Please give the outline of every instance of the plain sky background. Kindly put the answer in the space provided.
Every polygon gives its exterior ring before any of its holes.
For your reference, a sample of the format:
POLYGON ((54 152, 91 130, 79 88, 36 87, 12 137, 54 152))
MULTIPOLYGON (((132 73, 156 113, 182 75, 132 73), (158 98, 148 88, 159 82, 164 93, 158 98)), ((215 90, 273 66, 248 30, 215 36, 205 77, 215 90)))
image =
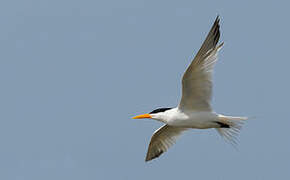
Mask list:
POLYGON ((173 179, 243 180, 247 179, 266 180, 290 178, 290 149, 289 80, 290 22, 289 1, 204 1, 180 0, 176 1, 130 0, 42 0, 17 1, 0 1, 0 160, 0 179, 10 180, 93 179, 107 180, 112 179, 124 180, 173 179), (238 151, 228 144, 213 130, 193 130, 185 133, 173 147, 159 158, 148 163, 143 162, 151 135, 162 124, 152 120, 132 120, 131 116, 149 112, 156 108, 177 106, 181 91, 180 81, 183 73, 200 46, 218 14, 221 18, 221 41, 225 42, 224 48, 220 51, 219 60, 215 68, 213 106, 216 112, 231 115, 256 117, 247 122, 239 137, 238 151))

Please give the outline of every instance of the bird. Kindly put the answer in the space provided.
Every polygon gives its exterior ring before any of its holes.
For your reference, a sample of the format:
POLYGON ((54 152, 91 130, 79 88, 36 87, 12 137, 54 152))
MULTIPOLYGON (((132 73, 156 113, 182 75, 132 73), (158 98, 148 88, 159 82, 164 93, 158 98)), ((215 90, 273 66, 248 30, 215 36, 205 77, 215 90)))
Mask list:
POLYGON ((188 67, 182 77, 182 94, 181 99, 177 107, 173 108, 158 108, 149 113, 136 116, 132 119, 154 119, 165 124, 155 131, 151 138, 145 160, 147 162, 159 157, 163 153, 167 151, 176 141, 183 132, 192 129, 204 129, 215 128, 220 135, 227 141, 233 145, 237 144, 237 136, 247 117, 229 116, 217 113, 211 108, 212 88, 212 75, 214 66, 217 61, 218 52, 222 47, 224 43, 218 44, 220 36, 220 17, 217 16, 201 47, 188 67))

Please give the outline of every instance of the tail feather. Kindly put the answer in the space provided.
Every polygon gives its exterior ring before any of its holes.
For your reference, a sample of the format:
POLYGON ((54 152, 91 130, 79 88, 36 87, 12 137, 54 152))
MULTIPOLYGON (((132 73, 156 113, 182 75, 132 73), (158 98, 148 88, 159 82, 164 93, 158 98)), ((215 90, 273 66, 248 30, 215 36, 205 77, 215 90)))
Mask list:
POLYGON ((229 116, 219 115, 219 120, 220 122, 228 125, 230 127, 228 128, 216 128, 216 129, 218 132, 224 139, 235 147, 237 146, 238 141, 237 137, 245 121, 246 120, 249 118, 245 117, 235 117, 229 116))

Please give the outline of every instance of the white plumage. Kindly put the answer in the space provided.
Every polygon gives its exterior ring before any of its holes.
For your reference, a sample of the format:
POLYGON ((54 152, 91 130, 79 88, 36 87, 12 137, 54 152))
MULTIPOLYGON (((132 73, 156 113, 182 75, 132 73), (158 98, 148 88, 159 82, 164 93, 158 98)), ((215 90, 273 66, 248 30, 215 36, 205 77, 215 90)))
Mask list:
POLYGON ((235 138, 241 127, 242 122, 248 118, 244 117, 235 117, 218 114, 213 111, 211 107, 212 85, 212 74, 214 66, 217 60, 218 51, 222 48, 223 43, 217 45, 220 36, 219 23, 220 20, 218 16, 200 49, 184 74, 182 80, 182 96, 179 105, 175 108, 162 108, 155 110, 148 114, 141 115, 134 117, 134 119, 149 118, 163 122, 166 124, 154 132, 150 142, 145 160, 148 161, 160 156, 164 152, 174 144, 183 131, 193 128, 203 129, 212 128, 216 128, 220 135, 233 144, 235 144, 235 138))

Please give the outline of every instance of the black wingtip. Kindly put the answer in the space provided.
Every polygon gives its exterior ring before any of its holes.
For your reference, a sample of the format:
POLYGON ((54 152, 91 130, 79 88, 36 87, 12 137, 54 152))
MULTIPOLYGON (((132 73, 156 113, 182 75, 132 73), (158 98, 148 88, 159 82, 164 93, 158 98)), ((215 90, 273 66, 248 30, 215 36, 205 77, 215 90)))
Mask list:
POLYGON ((219 23, 220 21, 220 16, 218 14, 215 20, 216 23, 219 23))
POLYGON ((164 154, 164 151, 163 150, 159 150, 154 156, 149 156, 149 154, 146 155, 145 162, 147 162, 159 157, 163 152, 164 154))
POLYGON ((220 15, 218 13, 216 19, 217 20, 219 21, 220 19, 220 15))
POLYGON ((218 14, 214 23, 213 28, 214 39, 213 44, 214 42, 214 47, 215 47, 219 40, 220 36, 220 24, 219 26, 220 18, 218 14))

